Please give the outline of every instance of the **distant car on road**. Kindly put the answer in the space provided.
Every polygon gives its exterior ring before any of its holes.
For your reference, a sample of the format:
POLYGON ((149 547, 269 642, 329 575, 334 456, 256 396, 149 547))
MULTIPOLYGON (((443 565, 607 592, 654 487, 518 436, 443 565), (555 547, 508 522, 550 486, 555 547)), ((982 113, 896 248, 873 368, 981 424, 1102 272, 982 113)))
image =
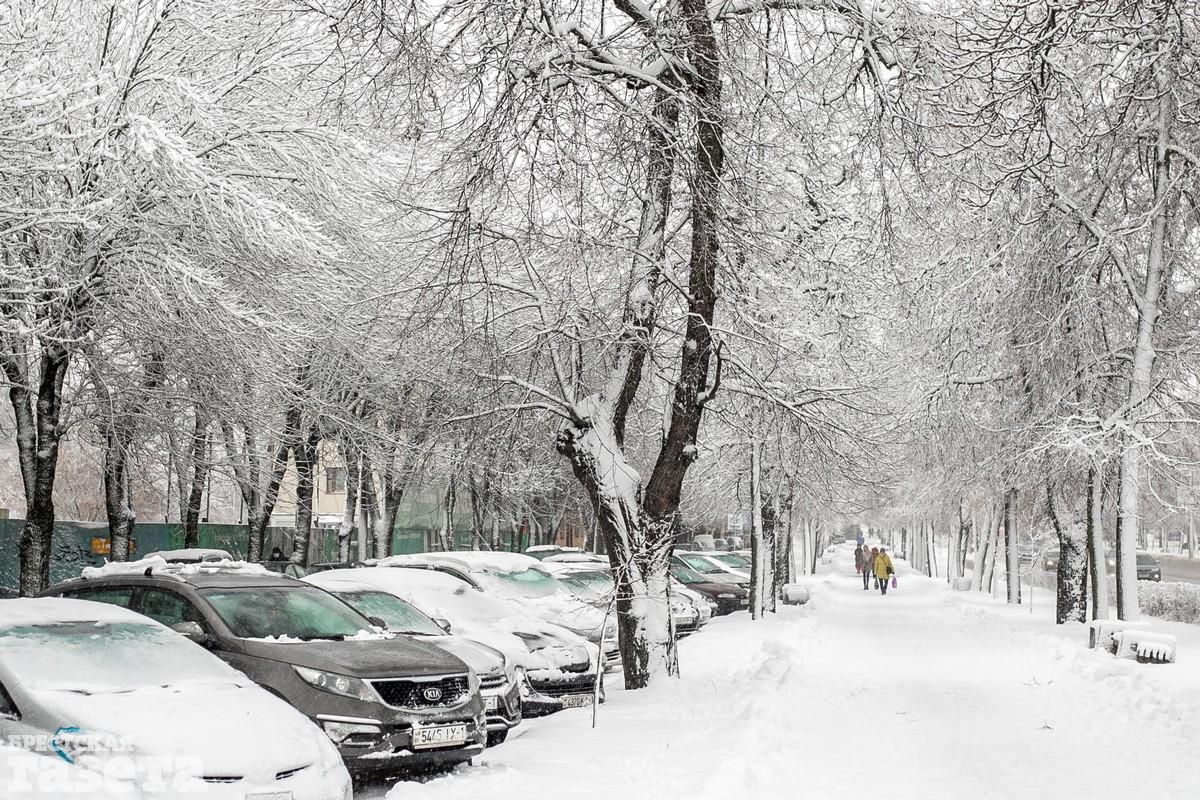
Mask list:
MULTIPOLYGON (((246 798, 290 798, 294 800, 351 800, 351 780, 334 745, 310 720, 218 658, 155 621, 110 604, 53 598, 0 601, 0 741, 41 735, 46 755, 59 757, 95 778, 128 786, 130 798, 160 797, 164 786, 173 789, 169 796, 242 800, 246 798)), ((76 796, 50 792, 44 796, 76 796)))
POLYGON ((1136 558, 1137 576, 1138 580, 1161 581, 1162 575, 1161 566, 1158 560, 1148 553, 1138 553, 1136 558))

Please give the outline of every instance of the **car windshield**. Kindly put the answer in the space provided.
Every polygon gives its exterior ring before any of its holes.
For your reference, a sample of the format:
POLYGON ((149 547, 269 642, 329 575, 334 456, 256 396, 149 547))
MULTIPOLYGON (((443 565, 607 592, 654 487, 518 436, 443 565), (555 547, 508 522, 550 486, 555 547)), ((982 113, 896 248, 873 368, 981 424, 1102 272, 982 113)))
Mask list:
POLYGON ((515 571, 488 571, 479 576, 486 585, 505 596, 526 598, 535 597, 551 597, 564 589, 555 578, 540 569, 525 568, 515 571))
POLYGON ((340 640, 371 629, 371 623, 347 604, 321 589, 299 585, 291 586, 211 589, 201 593, 236 637, 251 639, 277 638, 303 640, 325 639, 340 640))
POLYGON ((606 598, 613 590, 613 583, 608 574, 602 571, 581 571, 561 575, 558 579, 584 600, 594 600, 606 598))
POLYGON ((711 557, 725 565, 737 569, 745 569, 750 567, 750 563, 748 559, 742 556, 734 554, 719 554, 711 557))
POLYGON ((349 604, 366 617, 377 617, 383 620, 390 630, 399 633, 417 635, 444 635, 444 631, 427 616, 402 599, 382 591, 362 590, 364 591, 336 591, 336 595, 349 604))
POLYGON ((679 557, 684 560, 688 565, 700 573, 709 575, 726 573, 726 570, 719 565, 714 563, 706 557, 701 555, 695 555, 683 554, 679 557))
POLYGON ((701 575, 685 564, 677 563, 673 563, 670 570, 673 577, 685 585, 689 584, 704 583, 710 582, 707 578, 701 575))
POLYGON ((1155 559, 1151 556, 1147 554, 1138 554, 1137 557, 1137 563, 1140 565, 1151 566, 1155 564, 1155 559))
POLYGON ((177 633, 156 625, 132 622, 75 621, 27 625, 0 629, 0 649, 6 666, 25 684, 35 690, 52 690, 91 694, 134 691, 145 688, 177 686, 187 684, 241 683, 241 677, 221 661, 177 633))

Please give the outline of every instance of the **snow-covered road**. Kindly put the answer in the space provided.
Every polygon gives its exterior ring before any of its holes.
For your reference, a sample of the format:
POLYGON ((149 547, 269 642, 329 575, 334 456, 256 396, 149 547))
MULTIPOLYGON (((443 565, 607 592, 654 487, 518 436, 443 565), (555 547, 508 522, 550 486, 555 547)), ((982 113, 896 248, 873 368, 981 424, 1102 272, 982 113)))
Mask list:
POLYGON ((1019 798, 1196 798, 1196 768, 1200 761, 1200 635, 1193 626, 1159 625, 1181 635, 1180 664, 1148 667, 1087 650, 1084 626, 1054 627, 1044 593, 1034 611, 946 590, 944 585, 901 570, 899 588, 885 597, 862 589, 845 548, 829 573, 811 578, 813 602, 754 625, 744 615, 720 619, 682 645, 684 678, 641 693, 612 692, 593 732, 588 711, 573 711, 525 724, 511 742, 489 751, 474 766, 425 784, 405 783, 393 789, 391 800, 523 800, 564 797, 574 800, 713 800, 880 797, 896 800, 1019 798))

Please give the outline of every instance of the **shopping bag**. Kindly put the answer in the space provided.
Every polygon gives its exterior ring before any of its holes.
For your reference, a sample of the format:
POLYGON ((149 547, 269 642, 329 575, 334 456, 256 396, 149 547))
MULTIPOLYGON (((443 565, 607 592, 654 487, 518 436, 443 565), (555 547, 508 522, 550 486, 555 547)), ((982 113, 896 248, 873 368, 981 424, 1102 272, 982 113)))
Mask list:
POLYGON ((897 587, 897 580, 896 576, 893 575, 892 579, 891 580, 891 588, 894 588, 893 589, 897 587))

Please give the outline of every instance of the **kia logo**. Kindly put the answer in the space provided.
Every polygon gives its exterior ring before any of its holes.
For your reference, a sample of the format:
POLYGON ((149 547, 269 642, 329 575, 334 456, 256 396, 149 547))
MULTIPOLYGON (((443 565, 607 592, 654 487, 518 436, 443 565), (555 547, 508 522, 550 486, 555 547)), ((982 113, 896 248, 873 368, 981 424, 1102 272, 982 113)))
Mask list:
POLYGON ((437 687, 431 687, 424 689, 422 693, 425 700, 432 702, 438 701, 442 698, 443 694, 442 690, 437 687))

